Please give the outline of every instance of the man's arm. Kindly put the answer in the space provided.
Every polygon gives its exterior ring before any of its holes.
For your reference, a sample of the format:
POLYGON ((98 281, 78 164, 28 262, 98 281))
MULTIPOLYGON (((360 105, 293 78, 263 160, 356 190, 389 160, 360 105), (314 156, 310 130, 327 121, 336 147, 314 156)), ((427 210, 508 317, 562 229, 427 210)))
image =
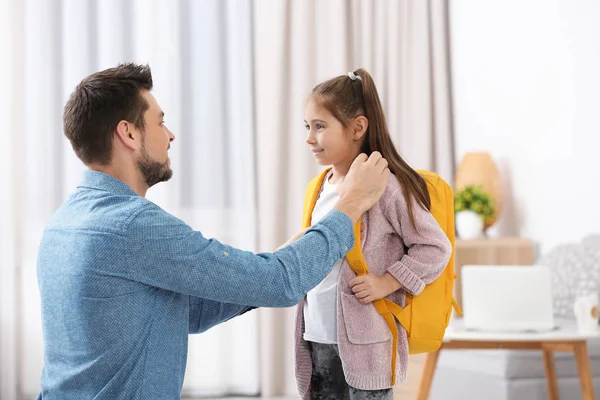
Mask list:
POLYGON ((190 296, 189 301, 189 333, 201 333, 221 323, 231 319, 255 308, 241 305, 213 301, 196 297, 190 296))
POLYGON ((340 211, 333 211, 296 242, 274 253, 255 254, 225 245, 214 239, 209 239, 150 202, 147 207, 134 218, 129 227, 127 241, 128 268, 125 277, 152 286, 209 300, 259 307, 286 307, 294 305, 326 276, 337 260, 343 257, 354 243, 351 219, 340 211))
POLYGON ((389 174, 387 162, 375 151, 368 159, 364 154, 357 157, 339 188, 340 200, 336 208, 295 242, 272 254, 268 253, 257 254, 232 248, 213 239, 208 239, 182 222, 151 203, 147 203, 144 209, 133 218, 126 233, 128 266, 124 273, 126 277, 152 286, 215 301, 259 307, 285 307, 294 305, 324 278, 336 262, 346 254, 354 244, 353 225, 363 213, 379 200, 385 189, 389 174))

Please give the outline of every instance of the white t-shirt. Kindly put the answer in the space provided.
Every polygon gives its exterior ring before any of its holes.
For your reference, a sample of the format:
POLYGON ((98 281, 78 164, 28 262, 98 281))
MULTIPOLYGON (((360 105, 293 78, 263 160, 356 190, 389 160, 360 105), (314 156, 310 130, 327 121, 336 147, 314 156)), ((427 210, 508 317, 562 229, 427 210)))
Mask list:
MULTIPOLYGON (((337 287, 342 261, 341 258, 335 265, 330 273, 314 288, 308 293, 304 305, 304 311, 305 327, 304 340, 314 342, 329 344, 337 344, 337 287)), ((337 191, 337 186, 329 183, 330 174, 325 178, 322 190, 313 210, 312 217, 312 223, 315 224, 325 216, 332 209, 339 199, 337 191)))

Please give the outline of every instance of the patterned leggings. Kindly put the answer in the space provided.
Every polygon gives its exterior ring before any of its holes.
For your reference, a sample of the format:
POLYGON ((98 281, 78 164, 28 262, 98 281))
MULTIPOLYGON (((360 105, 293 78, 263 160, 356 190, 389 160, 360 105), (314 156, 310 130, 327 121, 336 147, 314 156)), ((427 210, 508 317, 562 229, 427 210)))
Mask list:
POLYGON ((362 390, 356 389, 348 385, 345 380, 340 357, 339 356, 338 345, 309 342, 312 362, 311 391, 311 400, 393 400, 393 389, 373 390, 362 390))

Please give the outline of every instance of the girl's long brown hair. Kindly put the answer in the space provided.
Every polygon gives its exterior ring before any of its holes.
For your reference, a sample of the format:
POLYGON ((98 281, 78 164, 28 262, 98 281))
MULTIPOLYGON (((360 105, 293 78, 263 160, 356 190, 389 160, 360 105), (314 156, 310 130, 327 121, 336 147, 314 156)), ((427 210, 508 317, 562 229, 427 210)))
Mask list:
POLYGON ((431 203, 425 180, 413 169, 407 164, 397 151, 389 134, 385 116, 375 84, 370 74, 365 69, 359 69, 353 72, 358 78, 353 80, 347 75, 343 75, 333 78, 318 85, 313 89, 312 94, 319 102, 325 108, 347 128, 350 124, 353 118, 362 115, 368 119, 368 127, 361 151, 369 155, 375 151, 379 151, 388 162, 389 168, 398 180, 402 188, 407 205, 411 223, 415 228, 415 223, 413 211, 413 199, 417 200, 418 204, 426 210, 430 210, 431 203))

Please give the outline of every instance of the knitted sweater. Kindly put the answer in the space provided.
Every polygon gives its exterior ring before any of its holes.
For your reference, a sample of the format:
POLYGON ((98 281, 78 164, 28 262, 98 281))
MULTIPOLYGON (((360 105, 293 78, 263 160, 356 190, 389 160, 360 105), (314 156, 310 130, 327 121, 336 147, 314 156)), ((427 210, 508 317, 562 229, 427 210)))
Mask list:
MULTIPOLYGON (((449 261, 452 249, 449 240, 432 215, 414 202, 413 207, 416 230, 411 223, 402 189, 395 175, 391 175, 381 200, 361 218, 365 229, 362 243, 364 256, 370 271, 379 277, 389 271, 404 287, 387 297, 392 301, 404 307, 406 293, 419 294, 427 284, 433 282, 441 273, 449 261)), ((360 304, 348 284, 356 276, 344 258, 338 283, 337 308, 337 330, 339 351, 347 383, 354 388, 365 390, 377 390, 391 387, 390 365, 391 361, 391 334, 384 320, 377 312, 372 304, 360 304)), ((297 307, 295 338, 295 361, 297 386, 301 399, 310 398, 310 383, 312 368, 310 353, 307 342, 303 340, 304 324, 304 298, 297 307)), ((398 323, 397 382, 405 382, 408 359, 408 344, 406 332, 398 323)))

